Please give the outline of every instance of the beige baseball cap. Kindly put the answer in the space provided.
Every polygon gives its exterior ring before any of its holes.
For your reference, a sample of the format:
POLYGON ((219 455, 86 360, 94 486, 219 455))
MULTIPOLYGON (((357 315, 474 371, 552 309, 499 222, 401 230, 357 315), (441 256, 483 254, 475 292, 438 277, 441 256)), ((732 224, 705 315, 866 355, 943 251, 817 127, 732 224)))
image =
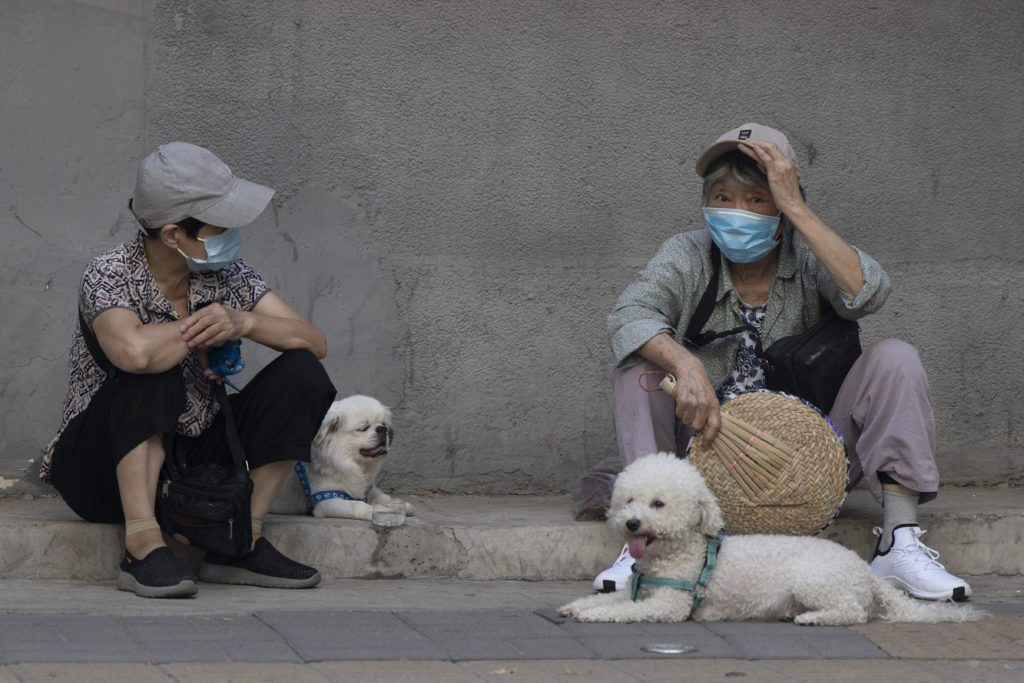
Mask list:
POLYGON ((186 142, 172 142, 160 146, 140 163, 131 208, 137 219, 146 228, 157 228, 191 217, 210 225, 226 228, 238 228, 251 223, 262 213, 275 193, 274 189, 235 177, 227 165, 207 149, 186 142))
POLYGON ((722 135, 711 145, 703 151, 696 161, 696 170, 699 176, 704 177, 713 161, 725 153, 737 149, 745 140, 756 139, 773 143, 790 159, 795 162, 796 156, 785 135, 778 130, 756 123, 746 123, 722 135))

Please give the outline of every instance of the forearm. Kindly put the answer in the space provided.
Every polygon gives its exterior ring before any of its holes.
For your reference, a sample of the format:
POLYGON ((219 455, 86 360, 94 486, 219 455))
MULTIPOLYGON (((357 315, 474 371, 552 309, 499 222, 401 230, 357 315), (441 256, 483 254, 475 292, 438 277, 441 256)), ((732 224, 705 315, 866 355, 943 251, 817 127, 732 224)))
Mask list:
POLYGON ((694 362, 700 363, 699 359, 680 344, 670 334, 662 332, 653 337, 637 350, 638 355, 659 367, 671 373, 677 377, 687 372, 694 362))
POLYGON ((864 284, 860 258, 856 250, 817 216, 810 208, 803 204, 800 208, 788 211, 786 215, 822 265, 839 288, 852 297, 856 297, 864 284))
POLYGON ((140 324, 129 333, 115 337, 108 335, 101 336, 101 346, 111 362, 121 370, 135 374, 153 374, 167 371, 179 364, 191 352, 178 331, 177 322, 153 324, 140 324))
POLYGON ((327 347, 325 335, 314 325, 303 318, 273 316, 249 311, 251 312, 241 312, 244 322, 244 330, 243 337, 279 351, 298 349, 307 349, 320 359, 326 357, 327 347))

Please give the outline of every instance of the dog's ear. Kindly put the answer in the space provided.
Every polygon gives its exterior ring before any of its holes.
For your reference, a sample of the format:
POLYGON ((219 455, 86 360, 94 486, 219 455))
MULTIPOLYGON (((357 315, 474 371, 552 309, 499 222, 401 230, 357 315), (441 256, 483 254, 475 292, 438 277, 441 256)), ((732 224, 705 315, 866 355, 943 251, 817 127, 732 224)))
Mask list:
POLYGON ((341 430, 343 417, 337 416, 322 423, 314 439, 313 444, 318 447, 322 446, 332 435, 341 430))
POLYGON ((705 491, 700 497, 698 504, 700 509, 701 522, 700 527, 702 533, 707 536, 715 536, 725 525, 724 517, 714 497, 709 491, 705 491))

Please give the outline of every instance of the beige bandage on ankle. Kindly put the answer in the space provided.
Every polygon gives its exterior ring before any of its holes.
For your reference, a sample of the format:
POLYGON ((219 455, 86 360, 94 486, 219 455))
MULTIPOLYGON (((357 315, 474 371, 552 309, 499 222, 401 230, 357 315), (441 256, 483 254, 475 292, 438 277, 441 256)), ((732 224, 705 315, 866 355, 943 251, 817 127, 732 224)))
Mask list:
POLYGON ((262 527, 265 518, 257 518, 253 517, 251 520, 252 535, 254 539, 261 537, 262 527))
POLYGON ((126 536, 130 536, 136 534, 153 529, 160 529, 159 525, 155 517, 148 517, 139 519, 125 520, 125 532, 126 536))

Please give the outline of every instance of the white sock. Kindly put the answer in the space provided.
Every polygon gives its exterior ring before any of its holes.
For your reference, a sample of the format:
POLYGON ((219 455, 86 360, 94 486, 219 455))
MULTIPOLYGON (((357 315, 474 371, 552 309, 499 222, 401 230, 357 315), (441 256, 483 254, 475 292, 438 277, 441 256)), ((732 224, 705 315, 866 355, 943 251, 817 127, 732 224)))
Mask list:
POLYGON ((903 525, 917 525, 918 494, 909 495, 883 490, 883 531, 879 545, 879 552, 885 552, 891 547, 894 528, 903 525))

